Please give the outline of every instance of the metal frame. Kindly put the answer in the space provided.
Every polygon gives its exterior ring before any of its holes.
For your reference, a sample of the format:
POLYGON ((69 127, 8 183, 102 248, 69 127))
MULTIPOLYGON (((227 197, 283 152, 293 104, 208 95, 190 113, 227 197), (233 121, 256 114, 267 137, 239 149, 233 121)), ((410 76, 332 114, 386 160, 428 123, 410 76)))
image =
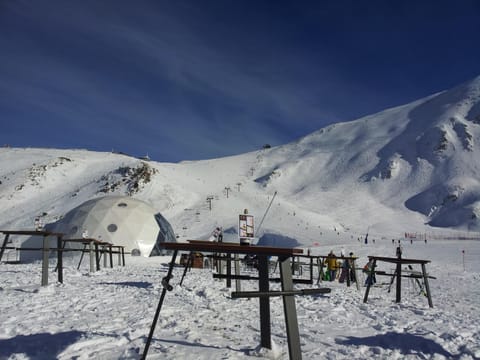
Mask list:
MULTIPOLYGON (((259 292, 244 292, 238 291, 232 293, 232 298, 246 297, 244 298, 259 297, 259 302, 261 346, 270 349, 272 348, 271 336, 270 297, 275 296, 282 296, 283 300, 289 355, 290 359, 300 360, 302 358, 295 301, 294 295, 302 295, 324 293, 330 292, 330 289, 314 289, 294 290, 290 260, 295 254, 303 253, 303 249, 265 247, 249 245, 250 246, 228 243, 217 243, 202 241, 189 241, 189 243, 162 243, 163 248, 174 251, 167 275, 162 280, 163 288, 141 359, 146 359, 166 292, 174 288, 168 283, 171 278, 175 260, 178 251, 198 251, 215 253, 234 254, 255 254, 258 259, 258 275, 259 292), (280 278, 282 291, 269 291, 269 273, 268 256, 278 256, 280 268, 280 278)), ((228 270, 226 277, 241 280, 236 270, 234 276, 228 270)), ((187 270, 188 264, 182 276, 182 282, 187 270)))
MULTIPOLYGON (((383 275, 389 275, 381 273, 375 271, 377 261, 381 261, 396 264, 396 268, 395 272, 392 276, 392 280, 391 285, 395 279, 396 281, 396 302, 399 303, 401 302, 401 278, 403 278, 401 265, 416 264, 421 265, 422 269, 422 276, 424 280, 425 288, 428 301, 429 307, 433 308, 433 304, 430 290, 428 280, 429 277, 426 271, 426 264, 430 262, 429 260, 409 259, 399 257, 395 258, 385 257, 369 256, 369 259, 373 260, 372 265, 372 272, 376 274, 383 275)), ((369 292, 372 284, 369 282, 366 287, 364 298, 363 302, 366 303, 368 298, 369 292)))

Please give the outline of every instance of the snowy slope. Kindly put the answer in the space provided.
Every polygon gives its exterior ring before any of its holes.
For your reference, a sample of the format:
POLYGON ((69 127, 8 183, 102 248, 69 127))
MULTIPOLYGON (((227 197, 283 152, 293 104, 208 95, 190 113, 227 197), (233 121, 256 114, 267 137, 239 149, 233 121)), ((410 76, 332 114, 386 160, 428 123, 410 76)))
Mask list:
POLYGON ((356 237, 368 231, 388 236, 398 236, 406 231, 417 232, 433 231, 427 225, 478 232, 480 211, 479 157, 480 121, 480 77, 448 91, 433 95, 415 102, 350 122, 331 125, 290 144, 225 158, 176 164, 147 162, 121 154, 91 152, 82 150, 27 149, 0 148, 0 227, 18 228, 32 225, 34 216, 44 215, 44 222, 54 221, 75 206, 91 198, 108 194, 126 194, 148 201, 168 218, 181 238, 206 238, 215 224, 235 230, 239 213, 246 209, 260 221, 276 191, 277 195, 258 236, 272 232, 295 238, 302 244, 329 240, 336 236, 356 237), (213 196, 211 210, 206 198, 213 196))

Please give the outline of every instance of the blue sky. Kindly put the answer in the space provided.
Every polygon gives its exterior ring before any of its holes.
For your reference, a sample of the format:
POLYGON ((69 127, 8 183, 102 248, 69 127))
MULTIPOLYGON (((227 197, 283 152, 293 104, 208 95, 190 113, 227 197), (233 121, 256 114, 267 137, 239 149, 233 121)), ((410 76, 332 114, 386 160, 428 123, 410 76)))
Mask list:
POLYGON ((221 157, 259 149, 265 144, 278 145, 288 143, 334 122, 352 120, 447 89, 480 75, 480 2, 473 0, 438 1, 288 1, 192 0, 188 1, 58 0, 1 0, 0 5, 0 143, 18 147, 84 148, 101 151, 120 151, 136 156, 148 155, 155 161, 179 161, 221 157))

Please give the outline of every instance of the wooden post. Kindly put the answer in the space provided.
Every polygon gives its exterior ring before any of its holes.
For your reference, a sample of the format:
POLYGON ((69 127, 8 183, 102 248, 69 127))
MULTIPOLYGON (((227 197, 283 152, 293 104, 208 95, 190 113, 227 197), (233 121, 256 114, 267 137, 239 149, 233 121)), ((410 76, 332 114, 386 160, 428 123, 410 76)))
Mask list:
POLYGON ((423 263, 421 264, 422 268, 422 271, 424 279, 425 288, 428 300, 429 305, 432 309, 433 305, 431 295, 429 287, 428 279, 428 275, 427 275, 425 263, 423 263))
POLYGON ((58 282, 63 283, 63 250, 62 237, 59 235, 57 235, 57 264, 58 278, 58 282))
POLYGON ((85 243, 84 242, 83 247, 80 258, 79 263, 77 267, 77 270, 79 270, 84 256, 84 253, 86 249, 87 244, 85 243))
POLYGON ((107 255, 107 251, 108 245, 104 244, 102 246, 102 255, 104 258, 104 268, 107 268, 107 262, 108 264, 107 255))
POLYGON ((48 277, 49 257, 49 241, 48 237, 45 233, 43 236, 43 250, 42 271, 42 275, 41 286, 47 286, 48 284, 48 277))
POLYGON ((96 256, 94 252, 94 245, 93 240, 89 240, 89 246, 90 264, 90 272, 94 272, 95 270, 95 258, 96 256))
POLYGON ((396 302, 399 303, 401 302, 401 263, 398 263, 396 267, 396 302))
MULTIPOLYGON (((345 259, 343 260, 347 262, 346 272, 347 282, 347 287, 350 287, 351 283, 351 274, 352 269, 350 269, 351 265, 350 259, 345 259)), ((342 270, 343 272, 343 269, 342 270)))
POLYGON ((182 286, 183 282, 184 279, 188 270, 192 267, 193 267, 194 257, 194 253, 192 252, 190 252, 188 256, 188 259, 186 264, 185 265, 183 274, 179 283, 180 286, 182 286))
POLYGON ((113 268, 113 259, 112 248, 112 244, 108 244, 107 247, 108 245, 109 257, 110 267, 113 268))
POLYGON ((232 261, 231 255, 229 252, 227 255, 226 253, 227 260, 226 267, 227 265, 226 271, 227 277, 226 282, 226 286, 227 288, 231 288, 231 259, 232 261))
POLYGON ((121 266, 122 263, 121 262, 122 257, 121 254, 121 247, 116 248, 118 249, 118 266, 121 266))
POLYGON ((313 284, 313 257, 309 256, 310 264, 309 263, 310 275, 310 283, 313 284))
POLYGON ((2 258, 7 244, 8 243, 9 235, 11 235, 7 233, 4 238, 4 240, 2 246, 0 250, 0 262, 2 258))
MULTIPOLYGON (((270 309, 270 302, 269 298, 261 297, 259 298, 260 314, 261 346, 261 347, 270 349, 272 348, 271 339, 270 309)), ((268 292, 269 290, 268 260, 266 255, 259 255, 257 256, 258 260, 259 282, 259 291, 268 292)))
MULTIPOLYGON (((294 295, 284 295, 283 297, 284 313, 286 325, 287 337, 289 353, 289 359, 300 360, 302 359, 298 326, 298 323, 296 311, 295 299, 294 295)), ((289 257, 279 257, 281 282, 282 291, 293 291, 292 273, 289 264, 289 257)))
POLYGON ((397 257, 399 260, 396 267, 396 302, 399 303, 401 302, 401 273, 402 269, 401 262, 400 263, 402 253, 401 250, 400 245, 397 249, 397 257))
POLYGON ((97 242, 94 243, 95 250, 96 266, 96 271, 99 271, 100 269, 100 260, 99 247, 97 242))
MULTIPOLYGON (((239 276, 240 274, 239 254, 235 254, 234 257, 234 268, 235 276, 239 276)), ((239 278, 237 278, 235 279, 236 291, 239 292, 241 291, 241 282, 239 278)))
POLYGON ((222 261, 221 256, 220 257, 218 253, 214 255, 217 257, 216 263, 217 265, 217 271, 219 275, 223 274, 223 265, 222 261))

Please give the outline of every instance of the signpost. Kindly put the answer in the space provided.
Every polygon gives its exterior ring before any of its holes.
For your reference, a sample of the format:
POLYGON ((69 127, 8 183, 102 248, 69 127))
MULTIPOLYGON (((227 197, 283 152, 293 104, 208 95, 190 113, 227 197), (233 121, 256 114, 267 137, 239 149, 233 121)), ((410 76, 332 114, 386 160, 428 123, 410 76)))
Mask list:
POLYGON ((244 214, 240 214, 239 217, 239 232, 238 230, 241 245, 250 245, 250 241, 254 238, 254 216, 252 215, 248 215, 248 211, 249 210, 245 209, 244 214))

